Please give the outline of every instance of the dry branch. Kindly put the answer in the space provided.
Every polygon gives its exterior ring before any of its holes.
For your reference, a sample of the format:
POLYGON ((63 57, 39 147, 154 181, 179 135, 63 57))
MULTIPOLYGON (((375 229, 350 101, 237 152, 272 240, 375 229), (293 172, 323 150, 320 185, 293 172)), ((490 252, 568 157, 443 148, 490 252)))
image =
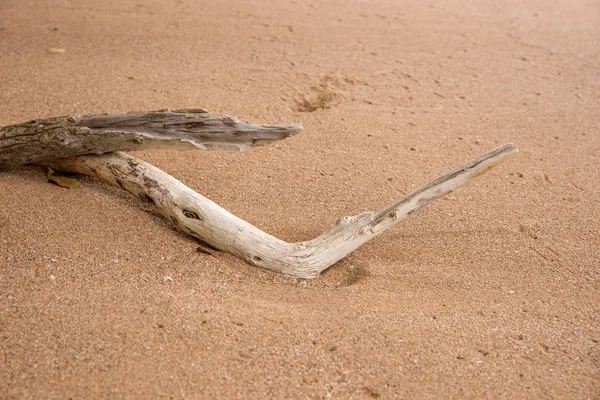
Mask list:
POLYGON ((341 218, 329 231, 310 241, 297 243, 287 243, 268 234, 235 216, 208 199, 195 192, 168 174, 143 161, 122 153, 112 153, 99 156, 83 156, 46 162, 51 168, 91 175, 123 188, 151 206, 158 212, 174 223, 180 230, 200 239, 214 247, 234 254, 254 265, 299 278, 313 278, 369 240, 373 238, 431 201, 446 194, 492 167, 517 150, 513 144, 507 144, 484 154, 422 186, 408 195, 376 212, 367 212, 354 216, 341 218))
POLYGON ((35 120, 15 125, 0 127, 0 168, 87 154, 101 154, 116 151, 128 151, 152 149, 172 149, 187 150, 191 149, 214 150, 244 150, 259 145, 286 138, 302 130, 301 124, 269 125, 259 125, 237 121, 234 117, 218 114, 210 114, 204 109, 183 109, 185 110, 95 114, 66 116, 40 120, 35 120))

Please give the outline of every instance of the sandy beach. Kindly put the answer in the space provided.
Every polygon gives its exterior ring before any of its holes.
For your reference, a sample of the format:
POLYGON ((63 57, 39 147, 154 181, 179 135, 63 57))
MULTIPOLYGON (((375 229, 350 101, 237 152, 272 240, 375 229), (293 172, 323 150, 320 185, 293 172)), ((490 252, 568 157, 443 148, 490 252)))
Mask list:
POLYGON ((295 279, 256 268, 226 253, 208 254, 197 251, 198 241, 178 231, 125 191, 85 176, 76 190, 48 184, 44 167, 32 165, 0 171, 0 398, 208 398, 349 398, 519 398, 596 399, 600 395, 600 5, 588 0, 465 1, 359 0, 295 1, 93 0, 0 0, 0 126, 68 114, 200 107, 260 124, 301 122, 305 131, 291 138, 246 152, 204 151, 148 151, 135 153, 241 218, 282 239, 299 242, 320 235, 342 216, 378 209, 441 174, 501 144, 514 141, 520 152, 474 181, 426 207, 363 246, 314 280, 295 279))

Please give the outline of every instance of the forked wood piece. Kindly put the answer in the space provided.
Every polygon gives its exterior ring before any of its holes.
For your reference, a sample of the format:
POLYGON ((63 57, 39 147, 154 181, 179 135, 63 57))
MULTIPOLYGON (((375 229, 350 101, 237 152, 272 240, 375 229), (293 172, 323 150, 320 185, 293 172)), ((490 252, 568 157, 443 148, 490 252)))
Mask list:
POLYGON ((204 109, 184 109, 141 112, 94 114, 65 116, 39 120, 8 126, 0 127, 0 168, 87 154, 101 154, 116 151, 130 151, 152 149, 169 149, 188 150, 192 149, 213 150, 243 150, 286 138, 302 130, 301 124, 259 125, 242 122, 231 116, 218 114, 210 114, 204 109))
POLYGON ((256 266, 299 278, 313 278, 369 240, 373 238, 431 201, 446 194, 504 160, 507 156, 518 151, 513 144, 509 143, 488 152, 441 176, 376 212, 365 212, 355 216, 341 218, 331 229, 315 239, 306 242, 288 243, 274 237, 233 215, 213 202, 190 189, 173 177, 148 163, 123 153, 111 153, 99 156, 81 156, 44 163, 57 170, 76 172, 94 176, 114 185, 120 186, 151 206, 158 212, 174 223, 180 230, 202 240, 216 248, 233 254, 256 266))

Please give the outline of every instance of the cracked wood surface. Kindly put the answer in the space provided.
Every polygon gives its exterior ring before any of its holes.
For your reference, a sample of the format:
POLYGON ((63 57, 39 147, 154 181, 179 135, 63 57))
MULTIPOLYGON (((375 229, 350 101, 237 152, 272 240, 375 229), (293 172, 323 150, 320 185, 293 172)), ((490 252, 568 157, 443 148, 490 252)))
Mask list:
POLYGON ((211 114, 202 109, 182 109, 139 112, 75 115, 36 120, 8 126, 0 127, 0 168, 14 166, 88 154, 101 154, 116 151, 132 151, 152 149, 205 150, 244 150, 289 137, 301 131, 303 126, 296 123, 277 125, 259 125, 240 121, 232 116, 217 114, 211 114))

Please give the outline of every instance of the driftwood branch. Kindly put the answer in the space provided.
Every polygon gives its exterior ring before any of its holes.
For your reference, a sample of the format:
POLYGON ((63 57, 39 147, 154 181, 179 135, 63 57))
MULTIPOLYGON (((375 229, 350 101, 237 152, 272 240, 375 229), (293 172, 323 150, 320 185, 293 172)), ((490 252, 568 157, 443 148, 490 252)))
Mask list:
POLYGON ((37 163, 60 158, 89 154, 101 154, 116 151, 129 151, 153 149, 172 149, 187 150, 191 149, 214 150, 243 150, 277 140, 284 139, 302 130, 301 124, 269 125, 259 125, 237 121, 234 117, 218 114, 210 114, 204 109, 185 109, 183 110, 76 115, 39 120, 8 126, 0 127, 0 168, 31 163, 37 163))
POLYGON ((125 151, 151 149, 199 149, 242 150, 288 137, 302 130, 299 124, 275 125, 258 125, 241 122, 231 116, 211 114, 201 109, 186 110, 119 113, 59 117, 29 122, 0 128, 0 167, 33 163, 41 163, 59 170, 81 173, 96 177, 127 190, 171 221, 181 230, 204 241, 215 248, 229 252, 256 266, 301 278, 313 278, 360 246, 429 202, 446 194, 495 165, 517 150, 513 144, 501 146, 430 182, 377 212, 367 212, 351 217, 343 217, 329 231, 310 241, 297 243, 287 243, 272 236, 233 215, 156 167, 134 157, 115 151, 125 151))
POLYGON ((231 253, 256 266, 300 278, 313 278, 369 240, 373 238, 431 201, 448 193, 502 161, 510 154, 517 152, 517 148, 512 144, 507 144, 482 155, 426 184, 395 202, 376 212, 367 212, 354 216, 341 218, 329 231, 310 241, 297 243, 287 243, 268 234, 233 215, 208 199, 195 192, 168 174, 143 161, 122 153, 113 153, 97 156, 83 156, 52 161, 45 163, 55 169, 80 173, 94 176, 128 191, 149 205, 176 225, 180 230, 200 239, 214 247, 231 253))

